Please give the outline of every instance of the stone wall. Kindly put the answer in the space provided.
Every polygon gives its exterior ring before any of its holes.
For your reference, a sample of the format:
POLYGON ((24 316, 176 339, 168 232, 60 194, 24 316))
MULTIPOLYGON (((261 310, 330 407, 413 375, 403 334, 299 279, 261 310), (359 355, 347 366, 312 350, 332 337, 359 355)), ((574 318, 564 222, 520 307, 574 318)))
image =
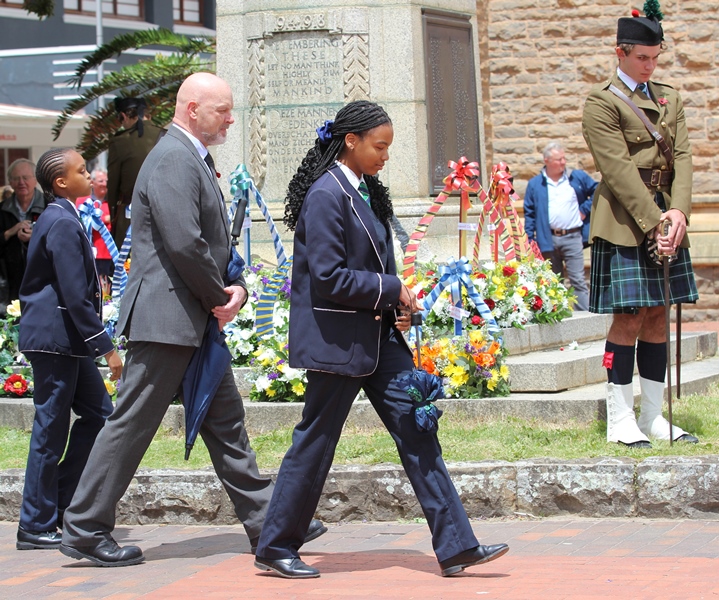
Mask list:
MULTIPOLYGON (((609 77, 616 67, 615 42, 617 18, 630 15, 632 7, 641 9, 643 2, 639 0, 632 4, 626 0, 550 0, 540 3, 530 0, 477 0, 477 6, 487 158, 489 165, 502 161, 508 163, 514 175, 516 191, 522 197, 528 180, 542 168, 541 150, 549 141, 558 140, 564 144, 569 163, 599 178, 581 133, 581 120, 584 101, 591 87, 609 77)), ((684 317, 694 320, 719 317, 719 296, 715 287, 719 254, 719 120, 715 113, 719 105, 719 1, 664 1, 660 4, 665 17, 663 23, 667 48, 661 56, 654 79, 671 84, 682 92, 694 159, 694 184, 693 213, 690 225, 692 252, 700 293, 700 301, 696 308, 687 307, 684 317)))
MULTIPOLYGON (((614 52, 617 18, 630 15, 631 4, 625 0, 551 0, 541 3, 530 0, 477 0, 487 156, 491 163, 503 160, 512 166, 519 194, 542 165, 540 153, 545 144, 556 139, 563 141, 569 156, 577 167, 593 172, 594 165, 581 133, 581 119, 584 100, 592 86, 608 78, 617 66, 614 52)), ((719 201, 719 118, 714 113, 719 106, 718 74, 719 1, 702 2, 662 2, 665 36, 668 48, 661 56, 655 79, 669 83, 682 92, 694 157, 695 175, 694 181, 695 203, 719 201)))

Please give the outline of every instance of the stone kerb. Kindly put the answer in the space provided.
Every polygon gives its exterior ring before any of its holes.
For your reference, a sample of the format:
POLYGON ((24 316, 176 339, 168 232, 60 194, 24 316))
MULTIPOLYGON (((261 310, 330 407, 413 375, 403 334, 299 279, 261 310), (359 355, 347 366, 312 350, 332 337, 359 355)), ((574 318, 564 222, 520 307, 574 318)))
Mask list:
MULTIPOLYGON (((719 456, 699 456, 695 457, 653 457, 640 461, 629 458, 602 458, 578 460, 538 459, 515 462, 492 461, 450 464, 448 470, 470 518, 509 517, 519 515, 548 516, 685 518, 690 519, 719 519, 719 503, 715 492, 719 483, 719 456)), ((118 524, 232 524, 237 522, 230 501, 214 473, 209 469, 201 471, 140 470, 117 507, 118 524)), ((316 515, 328 523, 353 520, 390 521, 423 517, 411 487, 399 464, 382 464, 371 466, 350 465, 331 468, 316 515)), ((22 498, 23 470, 0 471, 0 520, 17 521, 22 498)), ((265 471, 271 476, 277 471, 265 471)))

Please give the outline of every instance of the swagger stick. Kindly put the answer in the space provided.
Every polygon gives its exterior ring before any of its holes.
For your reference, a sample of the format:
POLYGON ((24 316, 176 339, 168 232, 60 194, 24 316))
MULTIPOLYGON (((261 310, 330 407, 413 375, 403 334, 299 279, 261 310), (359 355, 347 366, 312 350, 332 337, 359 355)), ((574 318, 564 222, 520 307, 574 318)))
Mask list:
MULTIPOLYGON (((670 446, 673 446, 673 425, 672 402, 671 358, 670 323, 671 306, 669 268, 670 255, 663 255, 663 275, 665 308, 665 326, 666 344, 668 399, 668 419, 670 427, 670 446)), ((671 221, 667 219, 662 222, 662 235, 666 236, 671 228, 671 221)), ((676 344, 680 344, 680 340, 677 340, 676 344)))

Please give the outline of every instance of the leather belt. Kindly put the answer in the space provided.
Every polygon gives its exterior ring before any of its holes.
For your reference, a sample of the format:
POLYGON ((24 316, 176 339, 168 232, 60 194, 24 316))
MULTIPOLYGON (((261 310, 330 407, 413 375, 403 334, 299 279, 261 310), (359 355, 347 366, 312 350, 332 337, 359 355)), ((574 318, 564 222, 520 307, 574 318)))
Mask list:
POLYGON ((674 173, 673 171, 654 169, 638 168, 640 176, 645 185, 650 188, 667 187, 671 185, 673 179, 674 173))
POLYGON ((552 229, 551 231, 552 235, 560 237, 569 234, 581 231, 583 229, 580 227, 575 227, 577 228, 567 229, 552 229))

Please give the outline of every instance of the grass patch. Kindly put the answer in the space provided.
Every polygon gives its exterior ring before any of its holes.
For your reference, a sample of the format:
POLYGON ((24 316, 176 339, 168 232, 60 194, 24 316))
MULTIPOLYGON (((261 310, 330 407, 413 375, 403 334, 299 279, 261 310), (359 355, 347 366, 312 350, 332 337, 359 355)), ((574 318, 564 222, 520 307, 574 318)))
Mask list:
MULTIPOLYGON (((446 413, 440 421, 440 439, 445 460, 449 462, 492 460, 514 461, 547 457, 566 459, 625 456, 641 459, 651 456, 687 456, 719 453, 719 385, 714 385, 705 394, 689 396, 673 402, 674 423, 699 437, 701 443, 694 445, 656 441, 651 449, 629 449, 618 444, 607 444, 605 423, 553 425, 538 421, 525 421, 514 418, 486 421, 446 413)), ((358 464, 399 463, 394 442, 384 429, 362 430, 346 428, 337 448, 334 464, 358 464)), ((155 438, 141 464, 142 468, 197 469, 211 466, 209 455, 201 439, 197 441, 188 462, 184 462, 184 437, 161 431, 155 438)), ((277 468, 291 443, 292 428, 288 428, 250 437, 261 468, 277 468)), ((0 469, 25 468, 30 437, 28 433, 3 427, 0 431, 0 469)))

